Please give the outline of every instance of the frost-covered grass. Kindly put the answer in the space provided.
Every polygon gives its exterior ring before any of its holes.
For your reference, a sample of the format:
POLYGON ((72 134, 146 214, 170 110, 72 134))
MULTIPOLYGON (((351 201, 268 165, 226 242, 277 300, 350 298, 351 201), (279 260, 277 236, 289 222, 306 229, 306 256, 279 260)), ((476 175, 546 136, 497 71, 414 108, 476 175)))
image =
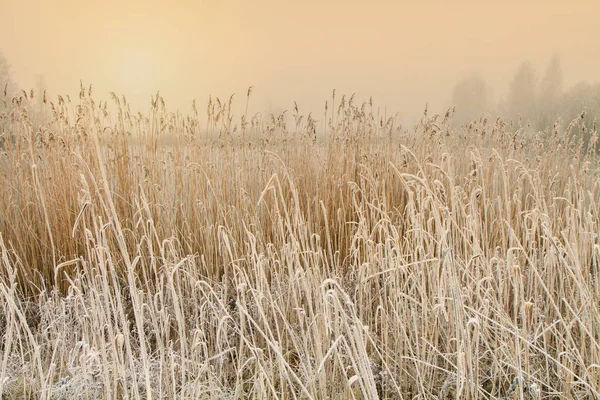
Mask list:
POLYGON ((3 399, 138 398, 444 398, 592 398, 600 396, 600 321, 598 271, 600 222, 598 160, 596 152, 584 150, 584 137, 594 145, 596 132, 587 132, 579 120, 540 133, 481 118, 461 128, 451 128, 452 110, 445 117, 425 115, 417 126, 406 131, 393 118, 385 121, 371 104, 343 98, 318 121, 294 110, 291 118, 258 115, 232 119, 229 102, 210 101, 206 115, 169 113, 158 95, 148 115, 131 115, 124 100, 114 98, 117 112, 110 115, 105 104, 95 104, 85 91, 77 102, 46 103, 49 122, 34 129, 26 112, 26 96, 0 107, 0 133, 8 138, 1 152, 0 239, 0 395, 3 399))

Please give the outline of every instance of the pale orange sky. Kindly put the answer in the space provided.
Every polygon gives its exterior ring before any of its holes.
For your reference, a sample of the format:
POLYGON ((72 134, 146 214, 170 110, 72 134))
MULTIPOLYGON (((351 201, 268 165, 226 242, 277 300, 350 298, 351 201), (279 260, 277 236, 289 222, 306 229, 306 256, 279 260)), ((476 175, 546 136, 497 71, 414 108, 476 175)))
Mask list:
POLYGON ((371 95, 378 104, 408 117, 421 111, 427 101, 438 113, 447 104, 453 85, 462 77, 477 72, 491 85, 497 98, 502 97, 507 84, 521 61, 530 60, 541 75, 553 54, 560 54, 566 86, 580 80, 600 81, 600 0, 416 1, 263 0, 241 1, 224 0, 174 1, 57 0, 53 1, 0 0, 0 50, 12 65, 15 79, 24 86, 33 87, 35 74, 44 74, 50 93, 78 93, 79 80, 93 84, 96 97, 108 97, 109 91, 125 94, 134 105, 146 108, 150 94, 160 89, 168 105, 187 111, 193 98, 203 106, 209 94, 226 97, 235 91, 238 103, 243 103, 247 86, 255 86, 251 111, 263 111, 269 106, 290 109, 296 99, 302 111, 314 106, 320 111, 334 88, 341 94, 357 92, 358 99, 367 99, 371 95))

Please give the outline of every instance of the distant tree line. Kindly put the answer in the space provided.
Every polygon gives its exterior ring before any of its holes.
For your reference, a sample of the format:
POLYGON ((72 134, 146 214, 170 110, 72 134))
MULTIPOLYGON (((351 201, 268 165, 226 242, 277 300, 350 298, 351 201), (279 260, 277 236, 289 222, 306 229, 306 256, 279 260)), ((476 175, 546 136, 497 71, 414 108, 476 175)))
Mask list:
MULTIPOLYGON (((564 88, 563 75, 559 56, 555 55, 550 61, 540 81, 536 72, 530 61, 521 63, 508 85, 508 91, 505 99, 495 103, 490 89, 481 76, 474 74, 459 81, 454 87, 451 98, 452 105, 456 106, 454 121, 460 125, 484 114, 500 115, 516 128, 527 125, 537 130, 551 130, 556 120, 560 117, 563 127, 578 117, 582 119, 589 133, 594 127, 595 121, 600 114, 600 83, 592 84, 582 81, 566 89, 564 88)), ((22 91, 13 80, 9 63, 0 51, 0 97, 8 101, 22 91)), ((41 123, 45 114, 42 102, 46 87, 43 75, 37 75, 33 101, 29 101, 29 110, 35 122, 41 123)), ((23 93, 31 94, 31 90, 23 93)))
POLYGON ((573 120, 578 118, 582 119, 588 132, 594 128, 596 118, 600 116, 600 83, 592 84, 582 81, 565 89, 561 65, 559 56, 554 56, 549 63, 542 77, 538 80, 538 75, 530 62, 521 63, 508 85, 508 91, 504 100, 494 103, 491 99, 490 91, 484 80, 478 75, 472 75, 462 80, 455 85, 452 95, 452 104, 456 106, 455 121, 460 124, 467 122, 471 119, 478 118, 485 113, 502 116, 506 121, 517 129, 527 125, 536 130, 551 130, 556 120, 560 118, 561 126, 565 127, 573 120))
POLYGON ((15 82, 13 78, 10 64, 4 55, 0 51, 0 99, 3 99, 8 102, 12 101, 13 96, 27 95, 29 101, 27 107, 28 107, 28 111, 34 122, 41 123, 44 115, 42 110, 43 106, 43 100, 46 89, 46 83, 43 75, 37 75, 35 78, 35 88, 25 91, 15 82))
MULTIPOLYGON (((46 86, 44 77, 41 75, 37 75, 35 81, 35 88, 26 91, 17 84, 13 78, 10 64, 4 55, 0 51, 0 112, 6 112, 6 109, 15 98, 22 97, 26 98, 25 106, 34 130, 35 131, 47 120, 48 114, 44 108, 44 99, 46 95, 46 86)), ((6 142, 13 140, 10 133, 9 125, 9 119, 0 120, 0 149, 3 149, 6 142)))
POLYGON ((11 69, 10 65, 4 55, 0 52, 0 92, 1 90, 0 96, 4 96, 5 93, 11 97, 15 94, 16 90, 16 86, 12 79, 11 69))

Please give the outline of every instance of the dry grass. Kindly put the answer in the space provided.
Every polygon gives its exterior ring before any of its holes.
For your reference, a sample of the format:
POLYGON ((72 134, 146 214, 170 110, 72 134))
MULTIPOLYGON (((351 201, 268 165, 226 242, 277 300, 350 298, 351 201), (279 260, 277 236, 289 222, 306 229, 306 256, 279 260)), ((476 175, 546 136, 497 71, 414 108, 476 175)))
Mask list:
POLYGON ((600 253, 599 171, 597 154, 583 150, 583 135, 596 139, 577 119, 563 131, 557 125, 551 133, 513 132, 500 121, 476 120, 461 129, 451 129, 451 111, 444 117, 426 115, 410 132, 379 116, 370 103, 355 106, 353 98, 333 99, 321 122, 293 111, 293 124, 278 116, 247 115, 235 123, 229 102, 210 100, 206 115, 168 113, 158 94, 148 115, 130 115, 125 99, 113 98, 117 112, 109 113, 106 104, 95 104, 84 87, 79 100, 45 104, 50 121, 34 129, 24 94, 0 107, 2 193, 0 197, 0 395, 3 399, 132 398, 312 398, 485 399, 600 398, 600 321, 598 272, 600 253))

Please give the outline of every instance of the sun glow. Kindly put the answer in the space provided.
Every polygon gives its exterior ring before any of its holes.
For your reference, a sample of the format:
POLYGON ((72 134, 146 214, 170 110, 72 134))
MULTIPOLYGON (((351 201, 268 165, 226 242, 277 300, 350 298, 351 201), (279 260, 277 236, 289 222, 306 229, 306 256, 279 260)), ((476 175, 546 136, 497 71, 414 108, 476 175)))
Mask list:
POLYGON ((130 47, 123 50, 119 56, 115 58, 114 77, 119 83, 119 87, 127 93, 146 94, 156 90, 159 86, 159 82, 161 78, 160 58, 156 52, 148 48, 142 48, 130 47))

